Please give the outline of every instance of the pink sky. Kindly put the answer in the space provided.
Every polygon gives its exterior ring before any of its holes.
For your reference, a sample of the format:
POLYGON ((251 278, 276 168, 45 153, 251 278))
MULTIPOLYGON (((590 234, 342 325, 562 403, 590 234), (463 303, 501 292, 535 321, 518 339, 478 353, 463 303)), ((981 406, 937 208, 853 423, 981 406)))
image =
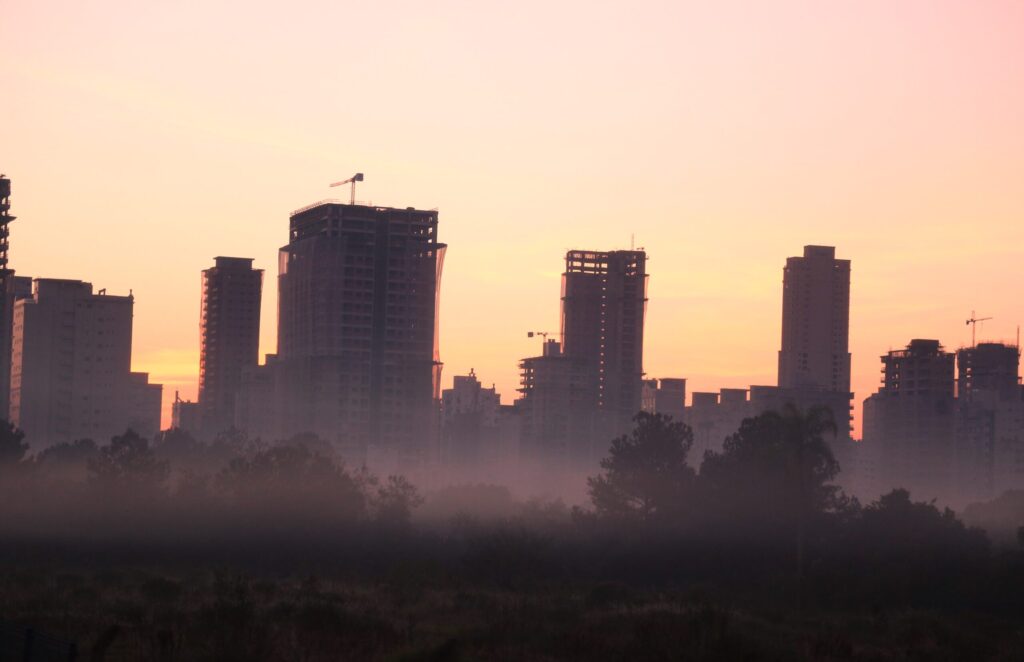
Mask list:
POLYGON ((516 360, 539 349, 526 330, 558 328, 559 278, 565 249, 628 247, 631 235, 649 251, 651 276, 645 366, 650 376, 686 376, 693 391, 774 382, 780 330, 782 264, 806 244, 830 244, 853 263, 851 350, 857 403, 878 386, 879 355, 916 337, 937 338, 953 349, 971 339, 964 321, 972 309, 995 318, 978 331, 982 338, 1012 339, 1024 315, 1024 2, 961 2, 592 2, 169 2, 8 0, 0 11, 0 168, 14 180, 11 264, 23 275, 85 279, 111 292, 136 294, 134 367, 165 383, 165 398, 194 397, 198 367, 199 272, 217 255, 248 256, 266 271, 262 352, 275 351, 276 249, 286 241, 289 211, 336 192, 325 185, 359 170, 367 174, 358 198, 378 204, 441 209, 441 239, 449 244, 442 294, 441 345, 446 381, 473 368, 511 402, 517 383, 516 360))

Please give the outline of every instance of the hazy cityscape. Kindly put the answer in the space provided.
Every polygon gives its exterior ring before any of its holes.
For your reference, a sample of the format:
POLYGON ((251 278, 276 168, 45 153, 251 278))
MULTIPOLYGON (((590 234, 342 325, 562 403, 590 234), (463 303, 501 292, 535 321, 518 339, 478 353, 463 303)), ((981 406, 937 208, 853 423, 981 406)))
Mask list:
POLYGON ((751 662, 1021 660, 1024 607, 1024 384, 1020 368, 1024 236, 1024 4, 1007 0, 880 3, 579 2, 275 3, 12 0, 0 9, 0 541, 0 662, 253 662, 555 660, 751 662))

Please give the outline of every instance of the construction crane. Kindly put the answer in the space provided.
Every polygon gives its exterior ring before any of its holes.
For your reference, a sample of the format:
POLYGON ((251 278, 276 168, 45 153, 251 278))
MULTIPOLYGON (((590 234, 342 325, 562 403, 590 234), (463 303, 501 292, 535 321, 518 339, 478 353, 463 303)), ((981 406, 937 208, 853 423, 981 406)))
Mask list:
POLYGON ((346 184, 351 184, 350 202, 351 206, 355 204, 355 190, 356 182, 363 181, 364 177, 363 173, 357 173, 352 177, 345 180, 332 183, 328 186, 333 187, 340 186, 346 184))
POLYGON ((970 319, 966 320, 966 325, 972 325, 972 348, 976 346, 976 333, 977 323, 993 319, 993 317, 976 318, 976 313, 972 310, 970 319))
POLYGON ((546 331, 528 331, 527 336, 531 338, 535 336, 541 336, 546 342, 547 336, 551 333, 546 331))

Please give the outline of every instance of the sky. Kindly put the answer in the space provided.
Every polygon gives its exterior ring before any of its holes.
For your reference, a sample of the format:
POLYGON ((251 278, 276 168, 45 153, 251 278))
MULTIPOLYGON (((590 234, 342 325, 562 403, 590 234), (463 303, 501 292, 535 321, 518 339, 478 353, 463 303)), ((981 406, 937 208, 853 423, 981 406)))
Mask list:
POLYGON ((440 239, 449 245, 442 281, 440 339, 445 383, 471 369, 511 403, 518 385, 517 360, 540 351, 527 330, 558 330, 560 277, 567 249, 646 248, 650 278, 644 366, 649 377, 688 377, 690 392, 775 382, 780 335, 782 266, 806 244, 835 245, 838 257, 852 260, 851 345, 856 403, 878 388, 881 355, 919 337, 940 339, 949 349, 970 343, 969 314, 995 318, 978 326, 979 339, 1015 340, 1024 312, 1024 2, 909 1, 627 2, 576 1, 290 2, 0 0, 0 170, 13 179, 11 265, 20 275, 83 279, 114 294, 135 294, 133 366, 165 385, 165 424, 175 392, 194 399, 198 372, 200 272, 218 255, 252 257, 265 272, 261 353, 275 352, 277 251, 286 241, 290 211, 339 192, 326 184, 363 171, 357 199, 378 205, 440 209, 440 239))

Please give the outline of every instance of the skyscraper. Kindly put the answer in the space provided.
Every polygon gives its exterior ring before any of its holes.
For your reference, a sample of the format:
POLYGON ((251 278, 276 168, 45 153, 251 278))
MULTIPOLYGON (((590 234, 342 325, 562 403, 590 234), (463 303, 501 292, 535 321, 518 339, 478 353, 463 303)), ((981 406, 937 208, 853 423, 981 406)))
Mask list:
POLYGON ((883 381, 879 391, 865 400, 863 442, 877 458, 879 489, 884 492, 897 487, 908 488, 916 499, 949 498, 954 490, 955 407, 954 392, 954 354, 943 349, 938 340, 913 339, 905 349, 892 351, 881 357, 883 365, 883 381))
POLYGON ((975 346, 962 348, 957 353, 958 384, 957 457, 958 486, 961 503, 995 498, 1007 490, 1024 488, 1024 390, 1019 381, 1019 346, 996 342, 982 342, 975 346))
POLYGON ((201 411, 201 428, 208 434, 216 434, 235 425, 235 400, 240 388, 243 372, 254 370, 258 363, 260 312, 263 271, 252 268, 253 258, 216 257, 214 266, 202 271, 202 297, 201 302, 199 403, 201 411))
POLYGON ((784 271, 783 292, 782 345, 779 355, 778 386, 782 388, 814 389, 845 393, 850 391, 849 316, 850 286, 850 261, 835 259, 835 247, 809 245, 804 247, 803 257, 788 257, 784 271))
POLYGON ((131 372, 133 297, 93 294, 91 283, 71 280, 37 279, 32 297, 17 301, 14 310, 11 395, 11 421, 26 432, 28 441, 37 448, 81 438, 102 442, 130 428, 147 437, 159 431, 162 386, 148 383, 148 374, 131 372))
POLYGON ((647 281, 645 252, 640 250, 624 250, 605 252, 572 250, 567 253, 562 286, 562 351, 567 358, 582 360, 593 367, 596 381, 596 405, 608 430, 614 433, 628 428, 631 420, 641 409, 643 366, 643 340, 647 281))
POLYGON ((10 212, 11 180, 0 174, 0 418, 9 418, 11 362, 13 310, 15 301, 31 294, 31 279, 15 276, 15 271, 9 268, 8 255, 10 230, 9 225, 15 218, 10 212))
MULTIPOLYGON (((248 397, 270 393, 276 408, 275 432, 280 436, 310 431, 340 445, 345 453, 368 453, 406 464, 436 458, 441 364, 438 357, 437 306, 445 245, 437 241, 438 212, 323 202, 296 211, 290 218, 290 242, 279 251, 278 354, 249 381, 248 397)), ((248 402, 245 411, 264 417, 266 412, 248 402)))

